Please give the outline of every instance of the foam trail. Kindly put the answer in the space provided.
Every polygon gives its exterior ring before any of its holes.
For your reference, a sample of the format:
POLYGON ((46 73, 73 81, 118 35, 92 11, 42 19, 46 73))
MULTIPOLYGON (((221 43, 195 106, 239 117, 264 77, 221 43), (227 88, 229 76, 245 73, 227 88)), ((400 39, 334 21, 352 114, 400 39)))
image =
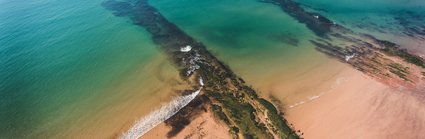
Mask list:
POLYGON ((355 54, 354 52, 352 55, 346 55, 345 58, 346 63, 347 62, 356 55, 355 54))
POLYGON ((202 88, 202 86, 200 89, 196 91, 189 95, 177 97, 167 104, 163 105, 158 109, 152 112, 148 115, 144 117, 137 121, 136 122, 131 128, 120 137, 122 139, 135 139, 139 138, 149 131, 150 130, 164 121, 168 119, 175 114, 189 103, 198 95, 202 88))
MULTIPOLYGON (((304 100, 289 106, 289 108, 293 108, 298 106, 312 101, 319 98, 325 94, 333 90, 338 86, 343 83, 347 81, 347 80, 349 80, 344 77, 340 77, 336 79, 335 83, 331 85, 331 89, 325 92, 322 92, 318 95, 313 96, 309 96, 307 100, 304 100)), ((353 55, 354 57, 354 54, 353 55)))
POLYGON ((202 86, 204 86, 204 83, 202 77, 200 77, 199 80, 199 84, 202 86))

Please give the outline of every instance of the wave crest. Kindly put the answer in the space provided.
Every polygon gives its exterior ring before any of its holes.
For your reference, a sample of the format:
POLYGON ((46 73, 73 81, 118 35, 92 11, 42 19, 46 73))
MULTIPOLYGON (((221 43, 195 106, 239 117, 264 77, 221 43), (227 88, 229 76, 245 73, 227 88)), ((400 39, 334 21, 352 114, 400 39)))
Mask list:
POLYGON ((135 124, 126 132, 119 138, 122 139, 135 139, 139 138, 149 131, 150 130, 164 121, 168 119, 175 114, 181 109, 191 102, 199 93, 201 91, 202 87, 200 89, 196 91, 191 94, 185 96, 181 96, 177 97, 170 102, 166 104, 164 104, 158 109, 152 112, 148 115, 135 122, 135 124))

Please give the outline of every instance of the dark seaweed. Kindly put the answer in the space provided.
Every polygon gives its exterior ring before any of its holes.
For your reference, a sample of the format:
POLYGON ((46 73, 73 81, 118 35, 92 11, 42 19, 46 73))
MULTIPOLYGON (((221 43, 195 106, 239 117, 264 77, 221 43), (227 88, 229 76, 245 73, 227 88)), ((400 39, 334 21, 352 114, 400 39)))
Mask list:
MULTIPOLYGON (((132 1, 127 4, 113 0, 108 0, 102 4, 105 8, 117 13, 126 13, 121 15, 126 15, 132 20, 134 24, 143 27, 152 35, 152 39, 169 57, 172 62, 179 68, 180 74, 183 79, 187 79, 193 74, 200 76, 204 79, 205 83, 204 89, 205 95, 198 96, 194 100, 172 117, 166 121, 166 124, 171 126, 172 130, 168 133, 168 137, 174 136, 190 123, 191 119, 205 109, 205 105, 210 105, 212 110, 216 116, 222 119, 231 129, 233 134, 242 133, 245 137, 262 138, 271 138, 272 136, 263 124, 256 121, 257 108, 253 106, 252 102, 257 100, 258 96, 254 90, 248 86, 244 84, 243 80, 234 74, 229 67, 221 62, 205 49, 205 46, 188 35, 181 30, 175 25, 166 20, 156 9, 148 4, 147 0, 136 0, 132 1), (181 46, 192 45, 192 51, 184 53, 179 51, 181 46), (195 63, 200 68, 195 72, 188 75, 187 72, 195 63), (199 56, 203 60, 190 61, 199 56), (127 10, 121 8, 130 5, 127 10), (233 86, 234 91, 228 87, 233 86), (117 7, 112 5, 117 3, 117 7)), ((273 128, 280 128, 278 125, 273 128)))
POLYGON ((167 120, 166 119, 165 124, 170 126, 173 128, 167 133, 167 137, 172 137, 176 135, 181 131, 188 125, 189 125, 192 119, 193 118, 201 113, 201 112, 206 111, 206 109, 204 105, 207 102, 209 102, 207 97, 203 96, 199 96, 190 102, 187 106, 182 109, 177 113, 167 120))
POLYGON ((325 17, 317 13, 313 13, 305 11, 301 6, 300 4, 295 2, 291 0, 260 0, 260 2, 270 3, 274 4, 278 6, 284 11, 297 20, 301 23, 305 23, 307 27, 317 35, 322 37, 326 37, 326 36, 331 30, 331 26, 333 26, 334 25, 332 21, 325 17))
POLYGON ((390 55, 397 56, 402 58, 407 62, 414 64, 421 67, 425 68, 425 61, 421 58, 418 56, 410 54, 405 50, 403 49, 399 49, 396 44, 388 41, 379 40, 378 42, 384 47, 383 50, 385 52, 390 55))

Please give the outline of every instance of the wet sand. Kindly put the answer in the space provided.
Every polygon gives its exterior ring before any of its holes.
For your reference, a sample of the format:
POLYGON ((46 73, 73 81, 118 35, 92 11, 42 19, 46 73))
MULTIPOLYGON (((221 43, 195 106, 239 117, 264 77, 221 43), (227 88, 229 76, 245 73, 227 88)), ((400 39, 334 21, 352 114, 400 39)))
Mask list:
MULTIPOLYGON (((255 61, 255 56, 248 62, 243 59, 233 59, 229 65, 237 65, 231 67, 259 92, 261 96, 266 97, 272 96, 278 99, 282 104, 281 109, 285 111, 285 116, 289 122, 293 124, 294 129, 301 131, 304 138, 310 139, 325 138, 425 138, 425 135, 419 134, 425 132, 425 103, 421 97, 420 92, 410 92, 406 90, 395 88, 391 88, 354 69, 348 65, 327 57, 319 53, 311 53, 310 57, 300 57, 293 59, 300 62, 286 63, 275 57, 266 58, 266 62, 255 61), (256 67, 269 67, 275 65, 272 69, 268 68, 253 68, 256 67)), ((223 130, 225 126, 215 121, 209 114, 205 114, 193 120, 191 124, 188 126, 174 138, 183 138, 189 135, 193 138, 199 138, 201 135, 207 138, 229 138, 228 134, 222 137, 214 137, 224 133, 228 133, 227 129, 223 130), (197 128, 203 128, 202 133, 197 128), (202 126, 198 126, 203 122, 202 126)), ((160 124, 141 138, 166 138, 166 134, 171 129, 164 124, 160 124)))
MULTIPOLYGON (((212 114, 209 110, 208 112, 202 114, 196 118, 178 134, 171 138, 180 139, 198 139, 202 138, 209 139, 230 139, 231 135, 229 134, 229 130, 227 126, 223 124, 215 118, 214 118, 212 114)), ((171 128, 162 123, 141 137, 141 139, 165 138, 166 138, 167 132, 171 130, 171 128)))
MULTIPOLYGON (((261 66, 255 65, 252 69, 251 74, 261 78, 248 78, 247 82, 262 92, 264 97, 272 96, 283 102, 283 108, 286 112, 290 122, 293 123, 295 128, 302 131, 306 138, 345 138, 349 137, 358 138, 419 138, 422 136, 417 133, 422 133, 424 120, 421 118, 424 113, 420 107, 422 103, 417 101, 418 99, 407 93, 405 91, 392 89, 370 78, 346 65, 334 60, 325 60, 317 65, 302 66, 298 65, 292 67, 303 70, 290 69, 283 72, 279 66, 275 66, 275 64, 266 60, 270 66, 261 66), (258 72, 257 67, 267 67, 266 72, 258 72), (412 132, 403 132, 407 129, 412 132)), ((196 131, 193 135, 214 135, 199 131, 196 123, 202 124, 195 119, 193 123, 186 128, 180 134, 181 138, 186 137, 196 131)), ((163 135, 162 130, 155 133, 153 129, 151 134, 158 135, 163 135)), ((286 67, 289 65, 284 65, 281 67, 286 67)), ((247 69, 246 66, 241 69, 247 69)))
MULTIPOLYGON (((281 109, 285 111, 285 116, 289 122, 293 124, 294 129, 301 131, 304 138, 310 139, 323 138, 419 138, 425 138, 425 135, 419 134, 425 132, 425 102, 420 100, 421 92, 411 92, 397 88, 391 88, 352 68, 346 64, 333 59, 330 59, 321 54, 312 54, 311 57, 299 61, 307 61, 314 59, 317 61, 301 64, 276 64, 280 60, 265 62, 267 63, 256 62, 244 64, 237 60, 231 62, 240 62, 241 64, 237 67, 233 67, 244 79, 261 93, 260 95, 266 98, 272 96, 278 99, 282 104, 281 109), (249 67, 268 67, 274 64, 278 65, 271 69, 257 69, 249 67)), ((200 135, 200 132, 194 132, 198 125, 205 119, 205 114, 196 119, 186 128, 174 138, 183 138, 189 134, 200 135)), ((142 138, 165 137, 169 129, 164 123, 145 134, 142 138)), ((217 131, 217 128, 210 129, 205 126, 207 132, 201 133, 206 137, 210 137, 219 133, 228 133, 227 130, 217 131)), ((224 126, 213 122, 211 127, 218 127, 224 126)), ((207 121, 214 121, 214 118, 207 118, 207 121)))
POLYGON ((334 87, 318 99, 287 110, 287 117, 289 121, 293 123, 296 129, 300 129, 304 134, 304 138, 385 138, 424 138, 425 126, 425 111, 424 102, 420 102, 419 99, 412 96, 411 92, 390 88, 371 79, 352 69, 346 68, 334 78, 335 82, 334 87), (344 79, 344 82, 338 82, 338 79, 344 79))
MULTIPOLYGON (((336 73, 328 79, 322 78, 323 83, 317 86, 315 90, 305 91, 303 97, 294 95, 285 97, 279 96, 276 90, 288 90, 288 85, 289 84, 274 84, 275 91, 274 95, 285 102, 284 100, 295 100, 303 98, 297 102, 286 101, 286 117, 296 130, 301 130, 303 137, 307 139, 326 138, 330 139, 345 138, 402 138, 410 139, 417 138, 425 138, 424 131, 425 133, 425 102, 414 93, 401 89, 391 88, 374 80, 358 71, 347 66, 336 63, 334 67, 339 67, 340 71, 336 73)), ((303 89, 296 87, 289 87, 299 91, 303 89)), ((311 81, 317 79, 312 75, 311 81)), ((308 72, 306 75, 310 76, 308 72)))
POLYGON ((282 103, 281 109, 285 111, 285 116, 289 122, 293 124, 295 130, 299 130, 303 133, 303 137, 307 139, 326 138, 334 139, 341 138, 405 138, 409 139, 421 138, 425 138, 425 125, 425 104, 423 92, 412 92, 398 88, 392 88, 354 69, 347 64, 338 61, 334 59, 330 59, 322 55, 313 54, 306 60, 299 60, 303 64, 288 64, 280 65, 282 62, 270 60, 266 63, 256 62, 250 62, 255 64, 238 65, 236 72, 241 74, 245 80, 260 92, 263 97, 268 97, 272 96, 282 103), (276 65, 271 69, 261 70, 252 67, 270 67, 267 65, 276 65), (301 61, 308 61, 315 58, 315 61, 306 63, 301 61))
MULTIPOLYGON (((368 139, 377 138, 405 138, 410 139, 421 138, 425 138, 425 135, 419 133, 425 133, 425 102, 421 101, 415 93, 403 89, 391 88, 374 80, 358 71, 353 69, 347 65, 330 60, 317 66, 317 70, 309 70, 303 74, 299 74, 298 78, 279 78, 279 74, 275 73, 273 78, 269 78, 271 82, 256 82, 252 84, 259 86, 259 90, 263 92, 262 96, 268 96, 272 95, 282 101, 286 114, 285 116, 295 129, 301 131, 302 137, 307 139, 326 138, 332 139, 343 138, 364 138, 368 139), (270 89, 262 89, 262 87, 267 87, 270 89), (296 92, 294 93, 284 93, 286 92, 296 92)), ((230 138, 227 127, 222 124, 212 117, 211 113, 205 113, 195 119, 181 132, 173 138, 183 138, 187 137, 192 138, 230 138)), ((166 138, 166 134, 171 129, 163 123, 150 131, 142 137, 147 139, 152 138, 166 138)))

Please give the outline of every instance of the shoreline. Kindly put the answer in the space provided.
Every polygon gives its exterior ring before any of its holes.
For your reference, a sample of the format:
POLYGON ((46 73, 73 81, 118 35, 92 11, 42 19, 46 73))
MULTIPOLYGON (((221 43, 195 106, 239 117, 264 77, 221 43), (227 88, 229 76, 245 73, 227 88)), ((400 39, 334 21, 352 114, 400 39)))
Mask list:
MULTIPOLYGON (((152 40, 165 52, 178 68, 182 78, 194 87, 200 85, 192 82, 201 78, 206 80, 205 87, 201 92, 200 96, 169 119, 165 121, 166 125, 171 126, 171 131, 167 132, 167 137, 175 137, 189 126, 193 118, 198 117, 203 113, 210 110, 230 128, 230 133, 235 138, 300 138, 299 134, 304 132, 294 130, 285 119, 281 110, 276 109, 276 105, 258 96, 257 92, 248 85, 206 49, 204 45, 186 34, 175 25, 166 20, 160 13, 145 0, 140 0, 135 3, 119 2, 110 0, 103 3, 106 9, 113 11, 116 16, 128 16, 134 23, 146 29, 152 36, 152 40)), ((354 33, 322 16, 306 12, 294 2, 287 0, 275 1, 284 11, 288 12, 303 23, 322 39, 310 40, 310 42, 315 45, 317 50, 351 66, 369 76, 390 85, 400 85, 413 90, 421 79, 416 78, 417 73, 423 65, 424 60, 397 48, 396 44, 387 41, 377 40, 372 36, 354 33), (329 37, 350 42, 352 46, 341 48, 329 42, 329 37), (378 74, 375 70, 382 70, 378 74), (391 79, 388 83, 386 79, 391 79)), ((304 102, 291 106, 295 109, 310 104, 304 102)), ((318 97, 329 95, 319 94, 321 96, 311 96, 309 100, 322 100, 318 97)))
POLYGON ((425 102, 421 101, 406 90, 400 90, 391 88, 368 77, 359 72, 347 67, 344 71, 338 74, 334 79, 342 77, 348 79, 336 86, 326 94, 315 100, 287 110, 287 117, 296 129, 300 129, 303 133, 303 137, 308 138, 401 138, 425 138, 421 133, 425 132, 425 107, 424 109, 425 102))
POLYGON ((264 0, 259 2, 269 3, 280 7, 282 11, 300 22, 316 34, 319 38, 310 40, 311 43, 316 46, 316 50, 336 59, 341 62, 352 66, 352 68, 356 69, 372 77, 377 80, 393 87, 404 87, 416 91, 420 91, 424 88, 419 87, 425 80, 425 76, 424 72, 425 66, 425 61, 422 57, 412 54, 398 44, 385 40, 380 40, 369 34, 363 34, 355 32, 345 27, 340 25, 328 18, 316 13, 306 11, 299 3, 292 0, 264 0), (338 44, 339 41, 344 42, 344 44, 338 44))
POLYGON ((151 34, 153 42, 160 46, 161 49, 178 68, 181 78, 194 87, 205 84, 200 95, 170 118, 165 121, 166 124, 171 126, 172 130, 167 133, 167 137, 174 137, 190 124, 193 117, 197 117, 208 108, 221 120, 228 126, 233 138, 291 138, 295 139, 300 138, 296 132, 289 126, 287 122, 282 116, 282 112, 278 110, 272 103, 258 96, 257 92, 244 82, 245 81, 232 72, 229 67, 224 64, 208 51, 204 45, 185 33, 172 23, 168 21, 153 7, 145 0, 140 0, 132 3, 109 0, 102 3, 105 8, 112 11, 117 16, 128 16, 137 25, 144 28, 151 34), (202 78, 203 82, 195 83, 202 78))
MULTIPOLYGON (((204 113, 192 120, 190 124, 174 137, 171 137, 171 139, 175 138, 176 139, 185 138, 189 139, 194 138, 208 138, 223 139, 227 139, 231 138, 231 134, 230 136, 229 131, 230 130, 225 124, 218 121, 216 119, 211 111, 208 111, 204 113)), ((163 138, 167 138, 167 133, 172 129, 164 123, 161 123, 161 124, 157 126, 148 132, 143 136, 139 139, 163 138)))
MULTIPOLYGON (((425 109, 420 106, 425 106, 425 102, 420 102, 413 96, 411 92, 399 90, 387 86, 348 66, 330 59, 331 62, 318 66, 324 68, 330 65, 334 65, 339 68, 336 73, 328 73, 330 77, 324 83, 317 86, 317 92, 305 92, 305 94, 297 96, 289 95, 278 96, 279 92, 286 92, 282 90, 301 89, 296 85, 285 84, 285 81, 272 84, 267 84, 272 82, 261 84, 249 82, 262 91, 259 95, 264 96, 274 95, 280 102, 284 104, 285 116, 284 116, 295 130, 300 130, 299 134, 306 138, 346 138, 350 137, 371 138, 421 138, 425 137, 418 134, 425 130, 425 122, 425 118, 413 118, 409 115, 425 115, 425 109), (307 100, 312 96, 319 94, 324 91, 325 93, 316 98, 295 107, 289 108, 290 105, 298 102, 307 100), (261 86, 265 86, 273 88, 274 92, 265 94, 261 86), (408 113, 403 113, 404 109, 408 109, 408 113), (414 121, 406 121, 402 119, 410 119, 414 121), (400 103, 404 104, 395 108, 393 107, 401 104, 400 103), (283 102, 289 102, 286 100, 291 100, 289 104, 283 102), (405 129, 411 129, 406 133, 405 129)), ((193 119, 182 131, 172 138, 178 138, 190 135, 195 138, 202 133, 194 131, 199 123, 207 121, 215 127, 222 127, 226 124, 216 121, 209 111, 193 119), (206 119, 205 115, 209 115, 206 119)), ((143 138, 160 137, 166 137, 167 132, 172 129, 164 123, 149 131, 143 138)), ((311 79, 311 75, 318 75, 314 71, 310 71, 297 82, 303 82, 303 80, 317 80, 321 78, 311 79)), ((205 137, 212 136, 217 129, 204 127, 209 132, 205 132, 205 137)), ((274 78, 266 77, 271 80, 275 79, 279 79, 279 75, 274 75, 274 78)), ((219 131, 228 133, 228 129, 219 131)), ((309 83, 304 85, 309 86, 309 83)))

